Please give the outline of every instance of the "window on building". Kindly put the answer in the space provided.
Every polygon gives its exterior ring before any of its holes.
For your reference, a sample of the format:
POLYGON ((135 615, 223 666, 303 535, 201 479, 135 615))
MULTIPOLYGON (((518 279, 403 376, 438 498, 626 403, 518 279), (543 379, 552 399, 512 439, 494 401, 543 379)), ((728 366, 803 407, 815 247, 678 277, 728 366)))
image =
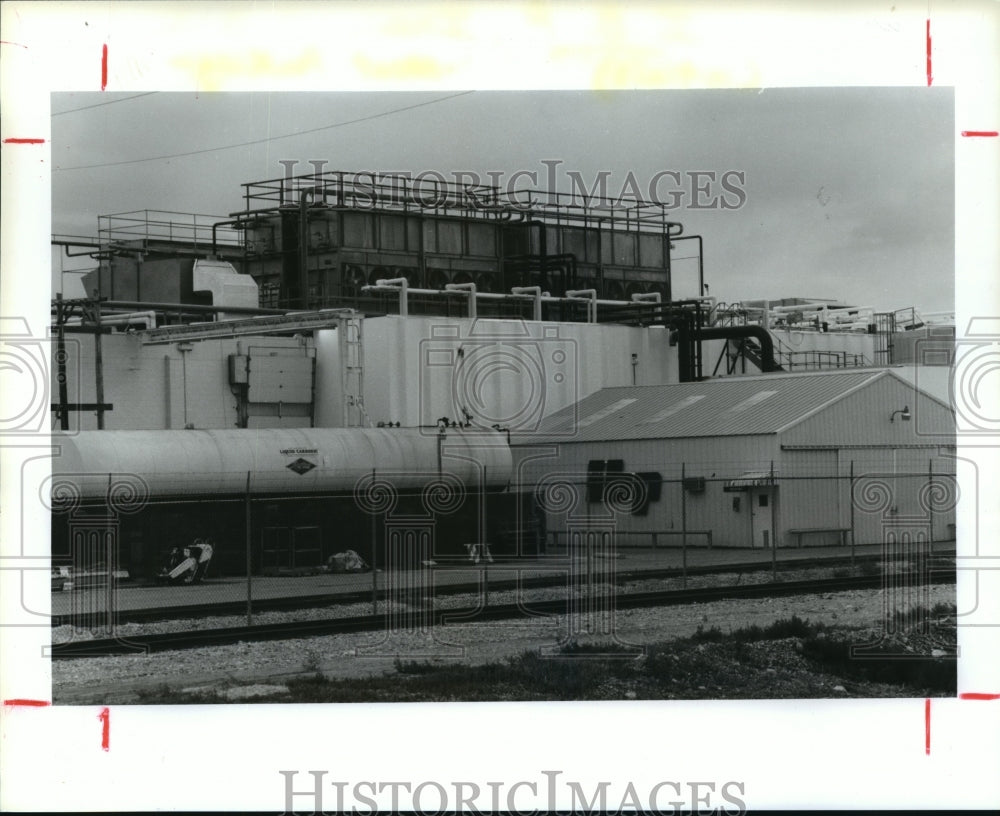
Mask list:
POLYGON ((607 486, 614 476, 624 472, 624 460, 590 460, 588 464, 587 487, 587 501, 591 503, 603 502, 607 486))
POLYGON ((632 509, 632 514, 642 516, 648 513, 649 504, 660 500, 662 489, 662 475, 658 472, 639 472, 634 475, 641 481, 642 489, 639 491, 632 509))

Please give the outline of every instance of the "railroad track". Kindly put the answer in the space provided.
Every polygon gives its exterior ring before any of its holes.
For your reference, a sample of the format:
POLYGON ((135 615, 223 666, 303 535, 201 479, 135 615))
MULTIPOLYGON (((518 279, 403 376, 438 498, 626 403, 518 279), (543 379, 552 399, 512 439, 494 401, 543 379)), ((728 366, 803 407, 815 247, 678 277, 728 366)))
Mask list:
MULTIPOLYGON (((412 621, 427 625, 428 615, 433 626, 523 617, 567 614, 570 602, 577 609, 589 603, 602 604, 601 609, 608 609, 606 597, 581 596, 521 604, 509 604, 441 610, 422 609, 418 606, 411 611, 357 617, 199 630, 123 638, 101 639, 56 644, 51 647, 51 656, 55 659, 135 654, 231 644, 236 642, 291 639, 385 629, 388 622, 412 621)), ((883 588, 885 578, 881 575, 870 576, 774 582, 763 584, 621 594, 614 596, 613 607, 617 609, 682 605, 723 599, 769 597, 883 588)), ((894 576, 894 587, 914 586, 930 583, 954 583, 955 575, 953 571, 933 571, 925 580, 906 581, 903 575, 894 576)))
MULTIPOLYGON (((246 614, 248 604, 245 600, 116 610, 116 623, 139 623, 173 619, 246 614)), ((754 561, 749 562, 687 567, 673 567, 644 570, 617 570, 616 583, 640 580, 657 580, 718 574, 763 572, 772 570, 771 562, 754 561)), ((286 611, 345 605, 372 601, 372 589, 368 587, 358 591, 289 597, 252 599, 252 612, 286 611)), ((853 559, 846 555, 790 560, 777 563, 779 570, 806 569, 817 567, 835 567, 849 564, 878 563, 884 560, 882 555, 860 555, 853 559)), ((490 590, 532 589, 565 586, 567 578, 564 573, 557 576, 535 576, 516 580, 502 579, 489 581, 490 590)), ((480 583, 438 584, 434 589, 435 597, 442 597, 480 591, 480 583)), ((928 566, 933 571, 954 570, 954 555, 946 554, 934 557, 928 566)), ((76 613, 52 615, 52 626, 72 625, 78 618, 76 613)), ((385 600, 388 592, 382 588, 376 593, 378 600, 385 600)), ((506 564, 496 564, 498 571, 510 566, 506 564)), ((202 585, 206 591, 210 590, 211 582, 202 585)))

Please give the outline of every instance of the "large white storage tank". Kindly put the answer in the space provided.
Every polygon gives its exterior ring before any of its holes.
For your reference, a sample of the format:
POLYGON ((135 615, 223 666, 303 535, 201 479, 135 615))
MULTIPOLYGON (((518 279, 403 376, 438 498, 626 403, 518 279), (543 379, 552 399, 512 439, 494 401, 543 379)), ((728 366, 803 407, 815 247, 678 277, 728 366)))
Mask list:
POLYGON ((110 490, 137 490, 136 499, 177 496, 243 494, 249 489, 252 494, 346 493, 363 486, 373 474, 400 490, 420 489, 437 480, 458 481, 467 490, 506 488, 511 474, 511 455, 504 434, 450 428, 442 433, 434 429, 304 429, 140 431, 93 431, 64 436, 53 434, 54 447, 52 491, 54 499, 102 499, 110 490))

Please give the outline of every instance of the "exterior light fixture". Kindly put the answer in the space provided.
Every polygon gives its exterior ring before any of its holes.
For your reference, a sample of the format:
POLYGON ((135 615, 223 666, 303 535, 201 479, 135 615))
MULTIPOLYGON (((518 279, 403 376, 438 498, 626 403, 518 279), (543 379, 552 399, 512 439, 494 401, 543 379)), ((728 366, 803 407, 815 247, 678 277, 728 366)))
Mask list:
POLYGON ((908 406, 904 406, 904 408, 900 410, 893 411, 890 417, 890 422, 894 422, 894 420, 897 414, 901 416, 902 421, 911 421, 911 413, 908 406))

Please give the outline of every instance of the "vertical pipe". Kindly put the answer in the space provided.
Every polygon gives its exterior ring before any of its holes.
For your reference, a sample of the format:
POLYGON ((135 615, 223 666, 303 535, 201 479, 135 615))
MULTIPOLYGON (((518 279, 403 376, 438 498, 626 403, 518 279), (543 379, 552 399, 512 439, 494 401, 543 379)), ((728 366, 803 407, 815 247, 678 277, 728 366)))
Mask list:
POLYGON ((100 304, 97 304, 95 311, 96 332, 94 336, 95 352, 95 389, 97 406, 97 419, 98 429, 102 431, 105 427, 103 403, 104 405, 104 398, 103 357, 102 353, 101 320, 100 304))
POLYGON ((686 464, 682 462, 682 475, 680 487, 681 491, 682 532, 682 587, 686 589, 687 581, 687 528, 686 505, 686 492, 684 482, 686 471, 686 464))
POLYGON ((63 296, 61 292, 56 294, 57 348, 57 379, 59 387, 59 401, 60 405, 59 414, 61 429, 65 431, 69 430, 68 411, 66 405, 68 401, 68 396, 66 374, 66 360, 64 323, 65 323, 64 307, 62 303, 63 296))
POLYGON ((251 503, 250 492, 251 472, 247 471, 247 476, 245 498, 245 554, 247 585, 246 604, 247 627, 252 625, 252 537, 251 514, 251 503))
POLYGON ((308 221, 308 210, 306 202, 306 196, 311 194, 312 190, 303 190, 300 195, 299 210, 299 280, 299 304, 290 304, 293 308, 297 305, 304 310, 308 308, 308 242, 309 238, 308 221))
POLYGON ((401 281, 399 293, 399 313, 400 317, 408 317, 408 282, 404 277, 401 281))
POLYGON ((705 294, 704 273, 703 244, 701 235, 693 236, 697 241, 698 245, 698 256, 699 278, 699 296, 703 296, 705 294))
MULTIPOLYGON (((665 266, 666 275, 664 297, 667 303, 672 300, 672 263, 671 250, 673 246, 671 239, 669 226, 667 226, 665 212, 664 213, 664 238, 665 246, 664 250, 665 266)), ((699 297, 703 294, 699 284, 699 297)))

